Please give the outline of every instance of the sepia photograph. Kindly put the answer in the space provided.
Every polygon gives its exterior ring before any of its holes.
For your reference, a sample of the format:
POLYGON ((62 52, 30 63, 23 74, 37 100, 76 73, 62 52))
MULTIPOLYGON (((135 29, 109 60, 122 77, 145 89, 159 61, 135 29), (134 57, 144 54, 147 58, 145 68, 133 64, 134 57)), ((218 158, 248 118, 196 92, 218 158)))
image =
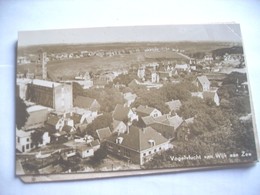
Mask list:
POLYGON ((128 175, 137 171, 164 172, 180 169, 196 169, 206 167, 248 165, 258 162, 258 144, 252 103, 241 32, 239 24, 229 23, 225 24, 208 24, 118 27, 31 31, 19 31, 17 48, 16 85, 16 158, 16 176, 35 176, 61 174, 97 173, 116 176, 128 175))

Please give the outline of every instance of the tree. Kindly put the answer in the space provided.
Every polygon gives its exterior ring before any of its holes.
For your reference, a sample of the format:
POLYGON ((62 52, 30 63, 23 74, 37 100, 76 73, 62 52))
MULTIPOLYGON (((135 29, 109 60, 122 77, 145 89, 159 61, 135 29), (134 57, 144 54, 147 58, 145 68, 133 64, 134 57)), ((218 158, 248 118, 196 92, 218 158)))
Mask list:
POLYGON ((107 152, 106 150, 103 146, 101 147, 95 152, 93 157, 91 159, 91 161, 90 161, 93 166, 96 166, 100 164, 103 160, 104 159, 107 157, 107 152))
POLYGON ((38 147, 38 145, 42 143, 43 139, 42 137, 44 133, 43 131, 35 131, 31 134, 32 144, 37 147, 38 147))
POLYGON ((99 129, 103 128, 108 127, 112 128, 112 121, 113 123, 112 115, 109 113, 104 113, 103 115, 99 116, 95 119, 94 120, 91 124, 88 125, 86 129, 88 134, 94 137, 98 137, 96 135, 96 130, 99 129))
POLYGON ((122 84, 126 86, 133 80, 136 79, 138 79, 137 74, 129 73, 131 74, 122 74, 116 77, 113 81, 114 84, 122 84))
POLYGON ((25 124, 26 123, 29 116, 28 112, 27 111, 27 107, 23 100, 19 97, 17 95, 16 100, 16 125, 18 129, 21 129, 25 124))
POLYGON ((137 95, 138 97, 136 101, 135 101, 133 105, 134 107, 138 107, 140 105, 146 105, 150 107, 153 107, 159 110, 164 114, 169 113, 170 111, 169 107, 165 104, 166 99, 164 95, 165 94, 162 94, 160 89, 154 89, 149 91, 147 90, 141 90, 141 89, 137 91, 137 95))
POLYGON ((190 90, 191 91, 195 91, 193 90, 197 87, 191 83, 183 82, 178 84, 173 84, 171 83, 167 84, 160 89, 161 93, 165 96, 167 101, 175 100, 180 99, 178 100, 184 101, 188 100, 191 96, 190 90))

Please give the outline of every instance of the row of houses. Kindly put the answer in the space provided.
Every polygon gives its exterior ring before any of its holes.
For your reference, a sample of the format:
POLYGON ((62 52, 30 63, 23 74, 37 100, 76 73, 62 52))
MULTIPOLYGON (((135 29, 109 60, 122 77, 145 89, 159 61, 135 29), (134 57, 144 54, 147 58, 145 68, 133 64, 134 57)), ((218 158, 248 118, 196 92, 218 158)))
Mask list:
MULTIPOLYGON (((94 148, 91 149, 90 142, 97 140, 101 144, 105 145, 107 150, 113 154, 122 158, 130 160, 135 163, 142 164, 151 158, 153 154, 157 153, 170 147, 170 140, 175 139, 184 140, 188 140, 190 135, 189 127, 193 123, 194 118, 184 119, 175 113, 181 108, 182 104, 180 100, 173 100, 165 103, 170 109, 171 113, 163 115, 158 109, 143 105, 141 105, 134 109, 129 106, 135 101, 136 95, 131 93, 127 93, 123 95, 127 103, 124 105, 117 104, 112 114, 113 121, 112 128, 106 127, 95 130, 95 135, 92 139, 80 138, 83 143, 80 152, 82 156, 90 156, 94 155, 94 148), (138 143, 144 143, 144 147, 130 144, 136 140, 139 140, 138 143), (83 154, 85 150, 86 154, 83 154)), ((57 142, 62 143, 72 140, 76 141, 77 132, 91 124, 100 113, 100 105, 96 99, 82 96, 78 96, 72 100, 70 109, 65 108, 66 112, 59 109, 55 104, 55 98, 60 101, 66 95, 70 94, 63 84, 46 81, 42 82, 33 80, 29 82, 22 79, 19 83, 26 89, 18 89, 23 92, 25 97, 28 97, 28 92, 31 96, 36 91, 41 94, 49 100, 29 96, 31 101, 35 102, 36 105, 29 106, 27 110, 30 115, 27 122, 22 130, 17 130, 16 141, 17 150, 21 152, 27 152, 34 148, 32 137, 34 132, 41 131, 42 141, 37 145, 40 146, 57 142)), ((200 76, 194 81, 197 85, 201 93, 209 93, 211 89, 210 83, 206 76, 200 76)))
POLYGON ((137 77, 143 81, 149 81, 153 83, 158 83, 161 81, 163 81, 175 76, 179 75, 183 73, 189 73, 193 71, 196 71, 196 65, 189 64, 185 63, 181 64, 171 64, 163 65, 159 66, 159 64, 154 62, 155 63, 142 64, 138 69, 137 72, 137 77))

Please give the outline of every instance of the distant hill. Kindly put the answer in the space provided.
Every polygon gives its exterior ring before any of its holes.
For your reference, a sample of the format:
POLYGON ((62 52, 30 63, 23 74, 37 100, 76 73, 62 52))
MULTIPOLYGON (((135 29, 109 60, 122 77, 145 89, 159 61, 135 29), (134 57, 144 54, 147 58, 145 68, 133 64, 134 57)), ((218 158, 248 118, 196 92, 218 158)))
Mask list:
POLYGON ((216 56, 224 56, 226 53, 231 54, 243 54, 243 47, 241 46, 232 46, 234 47, 224 48, 216 49, 212 51, 212 55, 215 57, 216 56))
POLYGON ((107 43, 85 44, 64 44, 40 45, 30 46, 18 47, 18 56, 25 56, 31 54, 38 54, 40 51, 50 53, 58 53, 69 52, 86 51, 84 50, 91 51, 96 50, 125 49, 134 49, 138 48, 142 50, 143 49, 149 47, 169 47, 167 48, 186 50, 186 52, 207 51, 212 50, 216 50, 219 48, 230 47, 231 44, 238 44, 240 43, 220 42, 197 42, 183 41, 181 42, 135 42, 113 43, 107 43))

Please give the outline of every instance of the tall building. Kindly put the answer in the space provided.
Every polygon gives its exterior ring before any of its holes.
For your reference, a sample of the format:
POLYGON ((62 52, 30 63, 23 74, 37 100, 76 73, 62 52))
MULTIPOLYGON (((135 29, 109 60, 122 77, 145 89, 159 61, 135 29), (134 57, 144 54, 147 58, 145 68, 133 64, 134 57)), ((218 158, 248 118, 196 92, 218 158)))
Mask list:
POLYGON ((37 65, 35 69, 35 78, 40 79, 46 80, 47 78, 47 53, 45 52, 39 51, 37 62, 37 65))
POLYGON ((67 84, 48 81, 44 80, 34 79, 29 82, 27 88, 26 99, 37 104, 52 108, 59 112, 64 112, 72 108, 73 106, 72 102, 73 100, 72 89, 72 85, 71 84, 67 84))
POLYGON ((47 60, 46 62, 47 58, 47 54, 48 53, 44 52, 39 55, 41 55, 40 60, 40 62, 42 70, 42 79, 45 80, 47 79, 47 65, 46 67, 47 63, 47 60))

